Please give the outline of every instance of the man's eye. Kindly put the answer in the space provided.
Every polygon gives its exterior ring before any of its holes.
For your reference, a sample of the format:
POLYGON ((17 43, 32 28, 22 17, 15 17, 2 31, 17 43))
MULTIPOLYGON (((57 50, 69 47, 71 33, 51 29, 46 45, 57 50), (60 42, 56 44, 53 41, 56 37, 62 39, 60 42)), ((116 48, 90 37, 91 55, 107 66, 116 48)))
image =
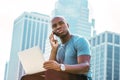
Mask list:
POLYGON ((60 25, 64 24, 64 22, 60 21, 62 22, 59 22, 60 25))
POLYGON ((54 28, 58 25, 56 24, 52 25, 52 27, 54 28))

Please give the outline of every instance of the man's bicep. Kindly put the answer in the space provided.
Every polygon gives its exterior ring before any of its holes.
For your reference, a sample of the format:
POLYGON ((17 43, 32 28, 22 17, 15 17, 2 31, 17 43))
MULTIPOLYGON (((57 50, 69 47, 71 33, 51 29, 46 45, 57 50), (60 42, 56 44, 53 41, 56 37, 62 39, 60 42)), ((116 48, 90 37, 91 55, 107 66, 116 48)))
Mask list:
POLYGON ((90 63, 90 55, 81 55, 77 57, 78 64, 88 62, 86 63, 90 63))

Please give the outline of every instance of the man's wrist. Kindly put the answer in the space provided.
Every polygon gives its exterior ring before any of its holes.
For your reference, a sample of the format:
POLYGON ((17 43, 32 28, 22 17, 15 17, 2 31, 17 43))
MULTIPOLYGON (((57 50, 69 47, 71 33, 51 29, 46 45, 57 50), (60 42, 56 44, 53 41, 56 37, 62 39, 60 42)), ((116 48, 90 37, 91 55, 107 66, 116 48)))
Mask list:
POLYGON ((58 47, 52 47, 52 51, 57 51, 58 47))
POLYGON ((64 64, 60 64, 60 69, 61 71, 65 71, 66 69, 64 64))

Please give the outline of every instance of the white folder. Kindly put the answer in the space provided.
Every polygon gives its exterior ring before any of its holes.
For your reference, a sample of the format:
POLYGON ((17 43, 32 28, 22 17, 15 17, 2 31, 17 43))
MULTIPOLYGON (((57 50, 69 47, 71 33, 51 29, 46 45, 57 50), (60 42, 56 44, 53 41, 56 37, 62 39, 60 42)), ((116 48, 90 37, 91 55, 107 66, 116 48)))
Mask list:
POLYGON ((46 70, 43 68, 43 64, 45 60, 44 61, 44 57, 43 54, 38 46, 36 46, 31 48, 30 48, 23 51, 18 52, 19 59, 23 67, 23 69, 24 69, 26 74, 32 74, 44 71, 46 70))

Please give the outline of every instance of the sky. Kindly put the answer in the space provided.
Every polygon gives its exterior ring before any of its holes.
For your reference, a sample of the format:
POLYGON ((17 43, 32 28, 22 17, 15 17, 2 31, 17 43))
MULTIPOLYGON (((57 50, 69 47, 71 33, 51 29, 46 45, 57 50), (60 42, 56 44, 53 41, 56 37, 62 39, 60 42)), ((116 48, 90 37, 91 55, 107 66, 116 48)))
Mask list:
MULTIPOLYGON (((55 5, 54 4, 56 0, 0 0, 0 55, 0 80, 4 80, 4 70, 6 61, 9 61, 10 52, 11 48, 12 35, 13 27, 13 23, 16 18, 21 15, 24 11, 31 12, 36 12, 44 14, 50 15, 52 10, 53 10, 55 5)), ((100 33, 106 31, 110 31, 118 33, 120 33, 119 29, 120 27, 120 0, 88 0, 89 4, 90 14, 90 19, 93 18, 95 19, 95 28, 97 33, 100 33)))

